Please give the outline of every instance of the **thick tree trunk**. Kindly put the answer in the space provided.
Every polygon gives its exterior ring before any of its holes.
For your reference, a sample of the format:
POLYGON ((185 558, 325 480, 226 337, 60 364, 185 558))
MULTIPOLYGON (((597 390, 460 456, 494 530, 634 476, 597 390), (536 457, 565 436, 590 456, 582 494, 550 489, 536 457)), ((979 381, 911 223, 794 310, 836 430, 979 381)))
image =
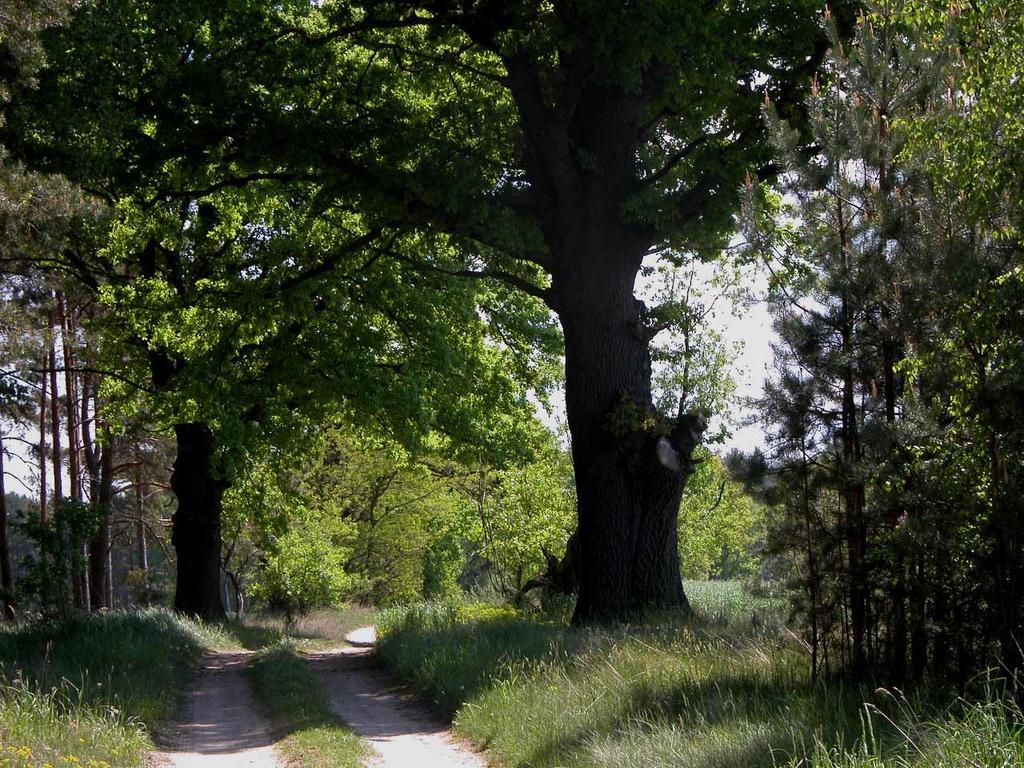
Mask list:
POLYGON ((174 606, 177 611, 209 621, 223 619, 220 584, 222 497, 229 484, 219 476, 213 434, 207 425, 200 423, 175 424, 177 452, 171 484, 179 504, 172 520, 172 540, 177 556, 177 573, 174 606))
POLYGON ((579 623, 621 619, 653 610, 689 607, 681 584, 677 536, 678 510, 692 454, 701 432, 700 420, 684 416, 659 422, 652 407, 649 343, 651 335, 643 323, 642 304, 634 298, 633 283, 641 261, 616 248, 615 240, 598 232, 587 253, 588 262, 556 274, 553 285, 565 340, 566 402, 577 488, 579 529, 578 598, 573 621, 579 623), (671 448, 668 465, 659 459, 658 439, 665 438, 671 448))

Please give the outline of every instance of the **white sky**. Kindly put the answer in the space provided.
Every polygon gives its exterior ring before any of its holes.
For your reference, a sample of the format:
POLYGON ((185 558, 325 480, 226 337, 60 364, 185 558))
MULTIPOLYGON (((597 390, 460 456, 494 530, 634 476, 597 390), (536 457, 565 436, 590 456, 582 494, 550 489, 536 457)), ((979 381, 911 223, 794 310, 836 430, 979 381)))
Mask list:
MULTIPOLYGON (((737 384, 737 391, 729 416, 735 425, 755 419, 754 424, 744 427, 733 426, 733 435, 714 451, 724 453, 733 447, 748 452, 757 447, 765 448, 764 435, 753 404, 748 401, 761 397, 764 382, 772 367, 773 359, 771 344, 776 338, 766 304, 763 299, 767 292, 767 282, 764 274, 754 265, 743 269, 739 274, 737 292, 750 299, 734 310, 728 300, 718 301, 706 323, 721 334, 727 347, 735 344, 738 351, 732 372, 737 384)), ((720 268, 713 264, 698 264, 694 266, 697 290, 705 289, 708 296, 719 292, 710 285, 720 268)), ((637 293, 643 296, 650 295, 653 285, 645 284, 657 280, 657 276, 646 280, 638 278, 637 293)), ((656 266, 657 260, 652 258, 645 262, 648 266, 656 266)), ((716 414, 711 414, 712 428, 714 432, 716 414)))
MULTIPOLYGON (((757 398, 761 396, 764 382, 772 370, 773 356, 771 345, 777 338, 765 303, 763 298, 744 307, 739 316, 720 315, 714 319, 716 326, 729 341, 736 341, 741 343, 737 368, 738 396, 743 399, 757 398)), ((723 452, 735 447, 746 452, 759 447, 763 449, 766 445, 762 426, 758 418, 754 423, 746 427, 734 429, 733 436, 724 443, 723 452)), ((750 287, 756 296, 763 297, 765 289, 764 280, 748 275, 750 287)), ((760 417, 752 406, 741 402, 736 404, 736 410, 741 416, 760 417)))

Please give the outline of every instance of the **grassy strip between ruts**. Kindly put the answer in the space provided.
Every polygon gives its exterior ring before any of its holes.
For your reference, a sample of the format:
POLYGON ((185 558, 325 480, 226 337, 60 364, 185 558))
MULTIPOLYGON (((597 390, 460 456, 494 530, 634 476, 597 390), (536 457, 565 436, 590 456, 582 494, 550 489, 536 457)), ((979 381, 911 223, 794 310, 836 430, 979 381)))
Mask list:
POLYGON ((23 628, 0 628, 0 764, 1 768, 69 768, 82 765, 92 768, 136 768, 144 764, 150 744, 148 729, 168 718, 176 708, 180 692, 186 689, 197 659, 205 648, 234 646, 232 639, 222 631, 185 620, 166 610, 146 610, 79 617, 67 622, 40 622, 23 628))
POLYGON ((966 765, 993 768, 1024 765, 1024 731, 1019 710, 1005 697, 992 695, 978 703, 958 702, 942 709, 919 701, 910 703, 898 694, 811 681, 804 649, 772 622, 773 606, 759 604, 732 587, 692 589, 697 620, 666 616, 655 625, 576 630, 494 608, 449 604, 420 605, 386 612, 378 622, 384 663, 454 718, 458 732, 487 750, 493 764, 510 768, 665 768, 684 765, 693 768, 767 768, 810 764, 827 768, 960 768, 966 765))
POLYGON ((257 695, 281 738, 275 746, 290 768, 360 768, 369 754, 369 747, 349 730, 332 711, 328 693, 291 641, 286 640, 259 653, 250 670, 257 695))

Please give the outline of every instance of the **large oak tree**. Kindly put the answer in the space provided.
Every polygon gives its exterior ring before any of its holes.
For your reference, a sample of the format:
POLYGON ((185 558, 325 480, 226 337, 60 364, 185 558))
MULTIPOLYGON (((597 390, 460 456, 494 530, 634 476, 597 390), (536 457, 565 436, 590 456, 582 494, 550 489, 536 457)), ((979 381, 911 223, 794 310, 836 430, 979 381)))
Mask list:
POLYGON ((110 2, 82 7, 69 25, 49 35, 49 66, 39 74, 40 87, 15 92, 4 139, 29 167, 59 172, 109 205, 110 216, 100 224, 83 221, 77 237, 28 261, 77 281, 102 304, 103 367, 108 374, 105 395, 125 418, 173 432, 178 450, 170 483, 178 502, 171 533, 178 560, 175 608, 208 619, 220 617, 221 502, 253 445, 269 441, 282 448, 323 420, 347 419, 385 431, 408 443, 430 428, 474 444, 514 443, 515 414, 529 415, 524 383, 535 382, 534 342, 553 338, 535 300, 504 288, 407 270, 387 256, 392 249, 414 255, 427 246, 423 237, 382 209, 360 209, 309 174, 278 166, 248 145, 240 162, 234 140, 259 115, 281 114, 304 95, 305 83, 290 76, 303 60, 305 43, 269 52, 246 47, 278 28, 280 7, 262 3, 110 2), (489 339, 485 317, 502 337, 489 339))
POLYGON ((652 401, 650 343, 672 313, 661 307, 648 308, 633 295, 636 276, 651 255, 678 261, 709 256, 725 245, 739 189, 748 173, 765 178, 774 172, 759 109, 766 98, 798 122, 801 97, 825 48, 820 3, 797 0, 618 3, 443 1, 435 2, 327 2, 296 20, 277 39, 299 39, 321 54, 305 101, 276 120, 313 161, 309 168, 336 189, 357 190, 363 205, 383 208, 426 233, 442 233, 461 248, 462 263, 422 262, 397 254, 414 268, 501 279, 543 299, 560 320, 565 342, 565 394, 577 485, 579 526, 575 561, 579 582, 576 622, 615 618, 640 611, 687 606, 679 572, 676 530, 679 502, 705 422, 701 413, 657 413, 652 401))

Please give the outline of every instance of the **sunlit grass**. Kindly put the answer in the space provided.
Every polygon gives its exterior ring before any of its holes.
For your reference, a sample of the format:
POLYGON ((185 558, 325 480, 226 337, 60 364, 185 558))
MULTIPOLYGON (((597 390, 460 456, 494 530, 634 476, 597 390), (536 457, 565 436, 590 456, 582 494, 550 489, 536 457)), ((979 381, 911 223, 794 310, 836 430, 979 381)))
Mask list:
POLYGON ((136 768, 142 765, 150 742, 141 723, 125 718, 121 712, 111 708, 82 706, 76 698, 76 691, 66 688, 48 692, 35 691, 20 682, 0 686, 0 766, 7 768, 38 768, 42 766, 82 766, 86 768, 136 768))
POLYGON ((419 605, 385 612, 380 620, 381 653, 386 665, 454 719, 459 732, 487 751, 495 766, 543 768, 665 768, 773 768, 779 766, 842 768, 881 768, 1024 765, 1019 711, 995 696, 992 704, 962 705, 948 712, 881 691, 811 681, 805 649, 781 628, 782 606, 745 594, 739 585, 688 584, 696 617, 661 615, 653 623, 580 630, 511 615, 490 607, 480 609, 452 604, 419 605))
POLYGON ((333 647, 343 644, 345 635, 358 628, 374 624, 378 612, 374 608, 353 605, 319 610, 298 618, 289 625, 281 615, 267 614, 256 614, 246 617, 242 622, 228 622, 227 629, 246 648, 254 650, 272 646, 287 639, 303 648, 318 649, 333 647))
POLYGON ((220 628, 188 620, 166 610, 152 609, 143 611, 119 612, 78 617, 68 622, 43 622, 16 629, 0 629, 0 659, 3 665, 2 674, 7 680, 22 679, 41 690, 71 686, 80 704, 114 707, 151 727, 170 716, 176 707, 181 690, 186 687, 199 654, 206 648, 234 648, 238 643, 220 628))

